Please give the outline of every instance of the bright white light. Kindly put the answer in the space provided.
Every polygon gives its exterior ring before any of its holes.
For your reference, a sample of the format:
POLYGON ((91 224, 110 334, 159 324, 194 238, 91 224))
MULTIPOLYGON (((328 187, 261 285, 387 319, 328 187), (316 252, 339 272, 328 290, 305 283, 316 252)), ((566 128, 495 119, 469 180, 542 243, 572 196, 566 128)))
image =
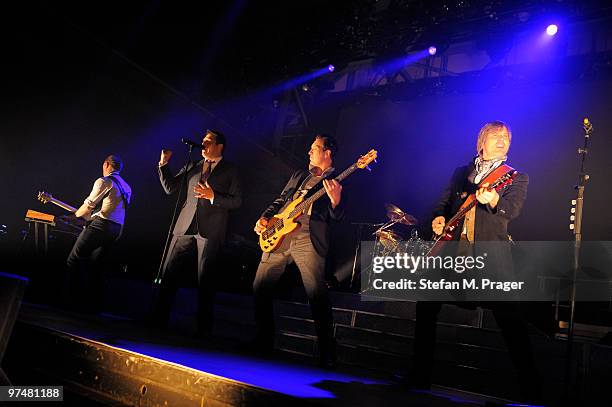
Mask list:
POLYGON ((334 65, 330 64, 327 68, 329 72, 334 72, 335 68, 334 65))
POLYGON ((434 46, 430 46, 428 49, 428 54, 432 56, 436 54, 437 50, 438 49, 434 46))
POLYGON ((554 24, 550 24, 546 29, 546 34, 550 36, 554 36, 558 31, 558 26, 554 24))

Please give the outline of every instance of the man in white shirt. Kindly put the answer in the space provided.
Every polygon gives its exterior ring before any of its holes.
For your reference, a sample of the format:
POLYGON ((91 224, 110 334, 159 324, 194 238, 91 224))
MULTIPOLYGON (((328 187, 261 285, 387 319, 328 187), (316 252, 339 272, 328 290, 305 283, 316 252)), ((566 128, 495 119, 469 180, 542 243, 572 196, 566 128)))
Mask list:
POLYGON ((101 275, 99 268, 102 257, 120 236, 124 226, 126 210, 131 200, 132 191, 130 187, 120 175, 123 165, 121 158, 116 155, 109 155, 102 164, 102 176, 95 181, 91 192, 74 214, 76 216, 87 220, 88 224, 78 237, 66 261, 70 272, 69 280, 71 295, 83 296, 85 300, 97 306, 94 293, 102 291, 98 285, 101 275), (92 266, 89 271, 83 270, 88 263, 92 266))

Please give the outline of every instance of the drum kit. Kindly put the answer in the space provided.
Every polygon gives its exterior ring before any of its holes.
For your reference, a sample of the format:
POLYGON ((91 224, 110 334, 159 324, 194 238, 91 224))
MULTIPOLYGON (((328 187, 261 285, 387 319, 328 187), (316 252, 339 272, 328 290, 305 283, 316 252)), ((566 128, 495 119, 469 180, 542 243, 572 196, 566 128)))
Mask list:
MULTIPOLYGON (((405 212, 397 206, 390 203, 385 204, 386 216, 388 220, 384 223, 372 224, 357 224, 361 226, 374 226, 379 227, 371 234, 374 238, 374 243, 370 258, 378 257, 395 256, 396 253, 406 253, 410 256, 420 256, 427 253, 432 243, 419 238, 416 226, 419 222, 415 217, 405 212), (405 227, 409 227, 409 238, 406 237, 405 227), (400 225, 404 225, 400 230, 400 225)), ((372 278, 371 268, 372 264, 361 264, 361 275, 369 275, 368 281, 372 278)), ((351 287, 353 282, 353 278, 351 278, 351 287)), ((353 276, 355 271, 355 267, 353 268, 353 276)), ((354 265, 356 266, 356 257, 354 265)))
MULTIPOLYGON (((380 226, 372 235, 375 236, 375 252, 379 255, 384 256, 384 253, 390 253, 395 252, 400 249, 401 245, 404 240, 403 236, 397 231, 392 229, 393 225, 400 224, 407 226, 413 226, 418 223, 417 219, 401 210, 400 208, 388 202, 385 206, 388 221, 380 226)), ((416 233, 416 229, 413 228, 411 234, 416 233)))

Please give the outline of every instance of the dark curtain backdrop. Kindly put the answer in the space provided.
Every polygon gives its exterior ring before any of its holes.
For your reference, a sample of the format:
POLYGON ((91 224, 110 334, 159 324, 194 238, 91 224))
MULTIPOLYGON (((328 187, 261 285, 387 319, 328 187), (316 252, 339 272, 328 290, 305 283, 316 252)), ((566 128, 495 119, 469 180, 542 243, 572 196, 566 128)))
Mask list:
POLYGON ((591 178, 586 186, 584 216, 584 238, 588 240, 608 240, 612 238, 612 219, 607 210, 610 198, 610 185, 612 141, 612 118, 609 114, 612 83, 608 81, 498 89, 484 92, 456 95, 430 96, 399 102, 372 100, 343 108, 338 121, 337 133, 348 155, 356 155, 369 146, 379 149, 380 159, 368 178, 354 178, 359 185, 359 205, 350 205, 352 216, 359 219, 383 220, 385 202, 391 202, 417 217, 424 223, 431 223, 430 211, 455 167, 465 164, 475 156, 477 132, 486 121, 503 120, 511 126, 513 134, 508 163, 520 171, 527 172, 530 177, 528 197, 521 216, 511 225, 514 238, 520 240, 572 240, 569 228, 570 202, 575 195, 579 164, 577 149, 584 142, 582 120, 587 115, 596 128, 590 142, 586 168, 591 178))

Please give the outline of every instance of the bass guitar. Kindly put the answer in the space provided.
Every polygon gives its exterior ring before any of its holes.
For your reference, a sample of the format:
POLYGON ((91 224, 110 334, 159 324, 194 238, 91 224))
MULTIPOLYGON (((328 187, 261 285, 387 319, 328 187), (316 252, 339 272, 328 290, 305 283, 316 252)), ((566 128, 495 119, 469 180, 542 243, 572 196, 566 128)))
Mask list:
MULTIPOLYGON (((38 193, 37 198, 40 202, 45 203, 52 203, 61 208, 65 210, 74 214, 78 209, 70 205, 55 198, 49 193, 42 191, 38 193)), ((76 229, 83 229, 86 225, 86 220, 72 216, 63 216, 57 218, 56 221, 59 221, 66 226, 76 229)))
MULTIPOLYGON (((259 234, 259 243, 260 247, 263 252, 272 252, 281 244, 285 236, 297 229, 301 225, 297 221, 300 216, 318 199, 326 193, 323 187, 306 199, 302 197, 297 198, 284 207, 282 211, 270 219, 266 228, 259 234)), ((377 150, 370 150, 368 153, 362 156, 353 164, 334 179, 339 182, 345 179, 357 169, 362 169, 367 168, 370 163, 377 159, 377 150)))

